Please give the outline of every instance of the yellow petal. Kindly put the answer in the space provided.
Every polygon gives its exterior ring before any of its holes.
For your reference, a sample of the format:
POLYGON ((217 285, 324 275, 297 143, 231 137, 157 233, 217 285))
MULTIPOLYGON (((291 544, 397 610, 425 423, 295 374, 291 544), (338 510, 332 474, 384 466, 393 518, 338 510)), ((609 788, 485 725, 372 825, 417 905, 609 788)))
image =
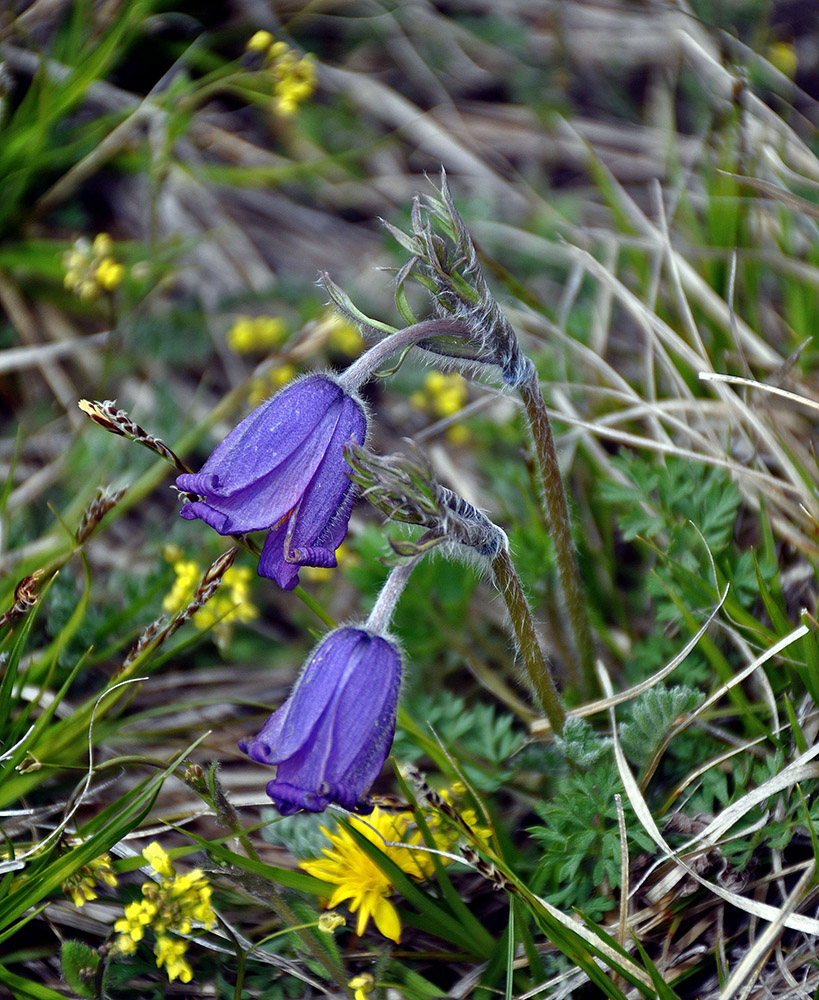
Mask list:
POLYGON ((399 916, 396 908, 387 898, 381 898, 373 909, 373 916, 376 926, 382 935, 399 944, 401 936, 401 925, 399 916))

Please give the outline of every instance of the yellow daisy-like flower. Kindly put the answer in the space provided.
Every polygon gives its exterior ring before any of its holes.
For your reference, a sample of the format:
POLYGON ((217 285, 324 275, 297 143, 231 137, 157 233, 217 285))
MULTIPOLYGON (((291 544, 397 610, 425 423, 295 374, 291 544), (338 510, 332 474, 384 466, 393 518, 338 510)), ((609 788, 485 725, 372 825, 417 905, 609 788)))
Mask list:
MULTIPOLYGON (((310 874, 337 887, 325 905, 329 910, 346 900, 352 913, 357 913, 356 932, 359 936, 363 934, 371 918, 382 935, 398 943, 401 936, 401 924, 397 909, 389 898, 393 891, 393 886, 386 874, 357 844, 349 832, 342 828, 334 834, 322 827, 322 831, 333 846, 322 851, 326 858, 301 862, 300 866, 310 874)), ((413 818, 411 813, 388 814, 376 807, 366 818, 351 817, 350 823, 409 876, 419 881, 433 874, 434 867, 430 854, 408 847, 387 846, 384 841, 421 843, 421 837, 416 831, 407 842, 407 830, 413 818)))

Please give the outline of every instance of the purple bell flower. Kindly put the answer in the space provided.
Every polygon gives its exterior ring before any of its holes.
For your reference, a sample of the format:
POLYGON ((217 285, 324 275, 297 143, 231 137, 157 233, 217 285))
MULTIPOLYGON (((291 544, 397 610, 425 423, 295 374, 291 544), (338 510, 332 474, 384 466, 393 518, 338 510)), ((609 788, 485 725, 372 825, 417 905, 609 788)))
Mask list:
POLYGON ((344 446, 351 441, 362 444, 366 436, 367 421, 363 405, 330 376, 321 374, 305 377, 289 385, 250 414, 215 449, 198 473, 182 474, 175 480, 179 490, 199 495, 202 499, 184 504, 180 514, 187 519, 200 518, 221 534, 240 534, 269 528, 257 571, 289 591, 297 585, 299 566, 335 567, 335 551, 345 538, 356 489, 347 474, 351 471, 344 456, 344 446))
POLYGON ((267 793, 282 816, 303 809, 320 813, 333 801, 350 811, 367 814, 372 810, 367 794, 381 770, 393 740, 401 675, 401 656, 394 643, 361 627, 342 627, 330 632, 310 657, 286 702, 270 716, 257 736, 239 742, 239 748, 257 762, 277 767, 276 775, 267 785, 267 793))

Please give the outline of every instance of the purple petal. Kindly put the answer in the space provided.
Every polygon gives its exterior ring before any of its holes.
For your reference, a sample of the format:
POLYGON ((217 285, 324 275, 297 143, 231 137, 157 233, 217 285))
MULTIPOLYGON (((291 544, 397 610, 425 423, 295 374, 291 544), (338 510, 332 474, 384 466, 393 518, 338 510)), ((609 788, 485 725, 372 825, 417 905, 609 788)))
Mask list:
POLYGON ((260 477, 276 467, 313 434, 322 417, 345 396, 341 387, 324 375, 311 375, 286 387, 251 413, 214 449, 199 473, 182 475, 177 478, 177 487, 183 491, 206 494, 217 490, 225 496, 254 484, 260 477))
MULTIPOLYGON (((337 402, 324 413, 313 427, 309 436, 299 442, 293 451, 280 460, 275 467, 263 467, 264 458, 255 451, 249 451, 242 461, 242 466, 253 462, 257 479, 243 488, 232 487, 233 473, 244 473, 238 463, 226 470, 224 475, 203 472, 178 477, 177 485, 190 492, 199 492, 205 499, 196 503, 203 503, 215 513, 203 519, 222 533, 240 533, 269 527, 288 515, 298 504, 324 459, 327 439, 331 439, 344 408, 337 402), (221 516, 223 520, 221 529, 214 523, 221 516)), ((182 507, 183 517, 202 516, 187 510, 193 504, 182 507)))

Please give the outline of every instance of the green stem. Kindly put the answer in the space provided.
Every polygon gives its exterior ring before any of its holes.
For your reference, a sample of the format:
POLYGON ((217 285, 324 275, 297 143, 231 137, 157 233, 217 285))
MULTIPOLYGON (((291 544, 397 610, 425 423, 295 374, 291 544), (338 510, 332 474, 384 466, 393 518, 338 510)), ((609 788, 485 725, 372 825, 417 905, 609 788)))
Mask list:
POLYGON ((562 705, 549 667, 537 637, 526 597, 523 591, 517 572, 507 551, 503 549, 491 562, 496 585, 507 606, 522 658, 535 692, 555 732, 560 735, 564 726, 566 715, 562 705))
POLYGON ((532 365, 528 376, 518 387, 525 409, 535 446, 542 486, 541 501, 547 527, 553 541, 559 576, 567 613, 580 664, 572 661, 567 664, 573 683, 580 692, 588 697, 596 688, 592 636, 571 531, 569 512, 556 452, 551 426, 536 370, 532 365))

